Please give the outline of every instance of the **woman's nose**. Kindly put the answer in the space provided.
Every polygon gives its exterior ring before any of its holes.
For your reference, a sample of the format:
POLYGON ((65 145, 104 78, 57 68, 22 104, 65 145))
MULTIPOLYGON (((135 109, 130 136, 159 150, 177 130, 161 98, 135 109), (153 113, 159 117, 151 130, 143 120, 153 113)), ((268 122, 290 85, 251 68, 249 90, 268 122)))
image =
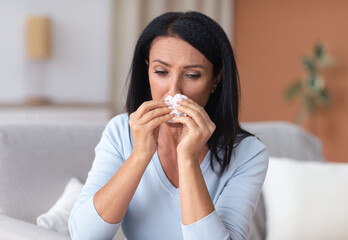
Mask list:
POLYGON ((169 85, 168 94, 173 96, 178 93, 182 94, 182 86, 181 79, 180 75, 174 75, 172 79, 170 81, 169 85))

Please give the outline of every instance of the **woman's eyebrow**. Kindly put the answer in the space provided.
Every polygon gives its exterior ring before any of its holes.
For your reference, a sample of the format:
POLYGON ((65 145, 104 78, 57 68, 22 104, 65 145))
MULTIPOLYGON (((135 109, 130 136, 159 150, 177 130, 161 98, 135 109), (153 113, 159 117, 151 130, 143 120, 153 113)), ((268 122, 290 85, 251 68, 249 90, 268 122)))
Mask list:
POLYGON ((199 64, 196 64, 192 65, 188 65, 184 66, 185 70, 187 68, 200 68, 204 69, 205 68, 201 65, 199 64))
POLYGON ((170 64, 167 63, 159 59, 156 59, 151 62, 158 62, 169 67, 170 67, 170 64))
MULTIPOLYGON (((202 66, 204 65, 198 64, 191 64, 193 65, 188 65, 184 66, 185 69, 190 68, 199 68, 206 69, 202 66)), ((166 62, 159 59, 156 59, 151 62, 158 62, 166 66, 170 67, 171 66, 168 62, 167 64, 166 62)))

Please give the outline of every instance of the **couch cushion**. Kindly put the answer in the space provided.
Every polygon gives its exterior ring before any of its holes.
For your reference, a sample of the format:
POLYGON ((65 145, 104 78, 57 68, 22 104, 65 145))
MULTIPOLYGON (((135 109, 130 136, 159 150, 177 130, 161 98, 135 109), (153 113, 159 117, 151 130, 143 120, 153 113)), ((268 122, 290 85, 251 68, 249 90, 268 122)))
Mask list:
POLYGON ((270 157, 269 167, 263 191, 264 195, 267 217, 268 240, 289 240, 298 239, 305 240, 348 239, 348 230, 347 226, 348 218, 348 163, 325 163, 314 161, 301 161, 285 158, 281 159, 279 158, 270 157))
POLYGON ((50 208, 48 212, 41 215, 37 218, 37 225, 66 235, 69 235, 68 225, 68 221, 70 216, 71 211, 81 192, 83 185, 79 180, 75 178, 71 178, 67 184, 65 188, 63 193, 54 205, 50 208))
POLYGON ((57 124, 35 125, 0 125, 0 174, 1 178, 0 185, 0 213, 34 223, 37 217, 42 213, 47 211, 55 202, 63 191, 66 184, 71 177, 77 177, 80 181, 84 182, 91 167, 94 156, 94 149, 101 137, 102 132, 106 124, 102 123, 85 123, 81 124, 57 124))

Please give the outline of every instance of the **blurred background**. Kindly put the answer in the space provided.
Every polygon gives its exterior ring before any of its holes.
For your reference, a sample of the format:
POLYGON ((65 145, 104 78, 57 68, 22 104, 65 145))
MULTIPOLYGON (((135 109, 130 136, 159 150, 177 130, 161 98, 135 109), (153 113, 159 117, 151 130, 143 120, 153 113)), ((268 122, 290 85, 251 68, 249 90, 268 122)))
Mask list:
POLYGON ((348 123, 348 49, 345 45, 348 41, 348 33, 346 25, 348 21, 348 2, 341 0, 286 0, 126 0, 0 0, 0 123, 27 123, 107 121, 117 114, 123 112, 126 93, 126 80, 136 40, 142 30, 153 18, 166 11, 179 11, 194 10, 203 12, 220 23, 229 37, 235 52, 242 89, 241 122, 265 121, 286 121, 295 122, 299 114, 305 112, 305 116, 299 124, 322 141, 326 160, 334 162, 347 162, 348 123), (291 89, 291 85, 296 87, 292 89, 292 102, 285 99, 291 89), (322 64, 327 59, 330 64, 322 64), (322 96, 323 101, 316 96, 322 96))

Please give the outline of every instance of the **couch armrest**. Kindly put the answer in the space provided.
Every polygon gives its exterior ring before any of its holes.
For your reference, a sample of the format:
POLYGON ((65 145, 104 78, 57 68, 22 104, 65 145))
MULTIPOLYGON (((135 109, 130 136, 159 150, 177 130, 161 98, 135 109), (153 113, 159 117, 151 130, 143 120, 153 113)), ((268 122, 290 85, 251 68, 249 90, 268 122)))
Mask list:
POLYGON ((0 214, 0 233, 1 239, 14 240, 20 239, 23 240, 48 240, 46 239, 55 240, 68 240, 72 239, 68 236, 48 230, 44 228, 10 217, 0 214))

